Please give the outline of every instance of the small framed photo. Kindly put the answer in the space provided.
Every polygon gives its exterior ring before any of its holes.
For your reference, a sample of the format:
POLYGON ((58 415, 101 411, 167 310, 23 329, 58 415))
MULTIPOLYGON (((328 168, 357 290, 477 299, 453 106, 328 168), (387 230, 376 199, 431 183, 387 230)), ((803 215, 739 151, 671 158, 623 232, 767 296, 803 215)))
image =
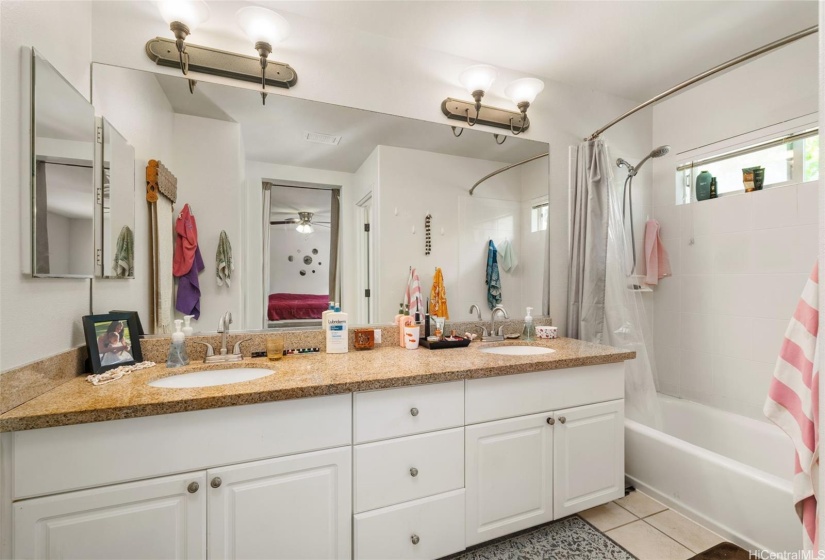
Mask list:
POLYGON ((137 314, 126 312, 84 316, 82 319, 89 358, 91 372, 97 374, 124 365, 134 364, 143 361, 138 334, 140 330, 137 314))

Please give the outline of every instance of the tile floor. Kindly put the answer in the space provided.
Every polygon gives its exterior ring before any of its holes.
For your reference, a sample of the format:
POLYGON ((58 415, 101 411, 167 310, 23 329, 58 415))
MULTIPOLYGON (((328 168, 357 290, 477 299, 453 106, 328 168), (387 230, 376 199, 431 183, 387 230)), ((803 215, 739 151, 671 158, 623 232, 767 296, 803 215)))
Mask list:
POLYGON ((721 537, 638 491, 634 491, 619 500, 579 513, 579 515, 634 555, 640 560, 685 560, 725 540, 721 537))

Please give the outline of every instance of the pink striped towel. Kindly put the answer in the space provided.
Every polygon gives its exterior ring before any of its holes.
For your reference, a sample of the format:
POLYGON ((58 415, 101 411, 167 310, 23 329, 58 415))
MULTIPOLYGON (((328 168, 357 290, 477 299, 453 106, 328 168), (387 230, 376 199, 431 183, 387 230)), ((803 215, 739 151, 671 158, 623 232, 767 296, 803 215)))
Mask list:
POLYGON ((659 280, 667 276, 671 276, 672 273, 668 254, 660 238, 660 224, 655 220, 647 220, 645 228, 644 245, 646 268, 645 284, 653 286, 657 285, 659 280))
POLYGON ((420 279, 415 268, 411 268, 405 291, 404 304, 409 309, 409 315, 415 317, 415 313, 420 313, 423 320, 424 308, 423 297, 421 293, 420 279))
POLYGON ((787 329, 764 408, 764 414, 792 439, 795 449, 795 471, 793 485, 795 507, 803 526, 803 542, 806 550, 819 550, 817 526, 817 486, 819 462, 818 449, 818 424, 819 420, 817 342, 819 314, 818 287, 818 268, 815 266, 803 292, 793 317, 787 329))

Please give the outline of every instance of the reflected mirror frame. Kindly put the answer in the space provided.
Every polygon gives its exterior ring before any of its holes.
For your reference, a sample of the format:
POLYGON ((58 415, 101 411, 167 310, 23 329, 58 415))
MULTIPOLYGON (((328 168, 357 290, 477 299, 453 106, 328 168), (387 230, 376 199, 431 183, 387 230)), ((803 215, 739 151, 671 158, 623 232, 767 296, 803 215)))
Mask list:
MULTIPOLYGON (((32 46, 31 51, 30 86, 30 120, 29 124, 30 134, 30 194, 31 216, 31 277, 36 278, 61 278, 90 279, 94 277, 95 266, 94 243, 88 256, 91 265, 89 274, 45 274, 37 272, 37 257, 36 253, 37 241, 36 232, 37 228, 36 211, 36 184, 37 160, 36 147, 37 129, 36 125, 37 107, 36 87, 37 81, 37 66, 38 60, 52 70, 70 89, 87 102, 92 109, 91 128, 92 133, 90 140, 94 146, 96 141, 95 134, 96 129, 93 106, 86 99, 52 64, 32 46)), ((95 234, 94 201, 94 173, 93 169, 90 193, 90 203, 93 209, 93 237, 95 234)), ((94 154, 92 154, 92 166, 94 167, 94 154)))
MULTIPOLYGON (((135 190, 137 186, 135 179, 135 165, 134 148, 122 134, 104 117, 97 116, 96 123, 98 142, 95 149, 95 165, 94 174, 96 199, 95 212, 95 255, 100 257, 95 261, 95 278, 126 280, 135 278, 134 271, 132 275, 119 277, 111 273, 111 259, 106 250, 105 211, 106 194, 104 189, 106 168, 106 148, 108 144, 114 152, 112 139, 117 139, 130 149, 132 153, 130 176, 132 180, 130 192, 131 208, 131 222, 130 226, 134 235, 136 220, 135 190)), ((111 204, 112 172, 114 157, 108 167, 110 173, 109 182, 110 189, 109 198, 111 204)), ((108 241, 112 246, 111 252, 114 253, 116 246, 116 236, 110 236, 108 241)))

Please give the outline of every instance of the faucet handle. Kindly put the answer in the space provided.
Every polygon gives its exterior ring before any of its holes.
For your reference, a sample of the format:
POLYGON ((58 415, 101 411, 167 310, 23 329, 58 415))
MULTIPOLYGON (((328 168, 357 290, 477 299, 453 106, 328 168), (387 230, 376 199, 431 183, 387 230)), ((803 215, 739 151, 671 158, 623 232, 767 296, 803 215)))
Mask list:
POLYGON ((242 354, 241 351, 240 345, 245 342, 252 340, 252 338, 250 337, 237 341, 235 344, 233 350, 233 354, 236 355, 242 354))
POLYGON ((214 349, 212 345, 208 343, 193 340, 189 342, 191 342, 205 346, 206 346, 206 357, 209 357, 214 356, 214 349))

